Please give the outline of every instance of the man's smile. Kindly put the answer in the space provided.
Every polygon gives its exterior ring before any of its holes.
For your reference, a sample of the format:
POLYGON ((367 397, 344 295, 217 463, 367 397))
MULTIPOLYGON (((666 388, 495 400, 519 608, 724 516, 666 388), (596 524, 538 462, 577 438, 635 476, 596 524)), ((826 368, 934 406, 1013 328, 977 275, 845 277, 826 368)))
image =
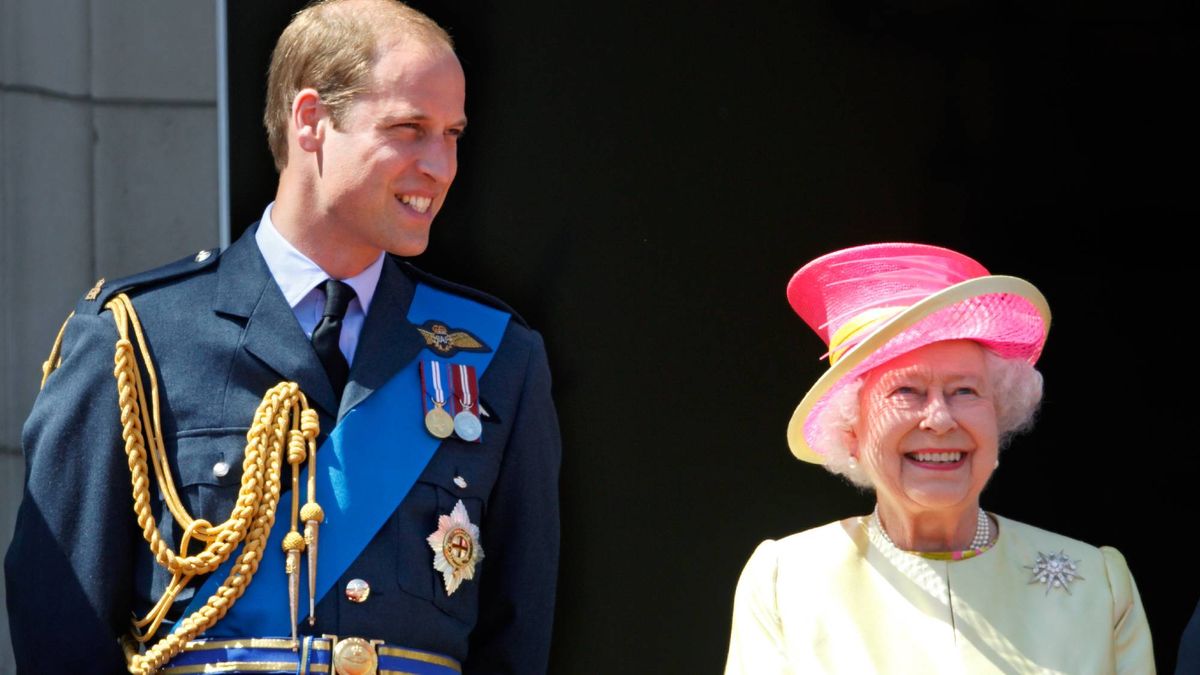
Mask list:
POLYGON ((414 210, 422 214, 426 213, 432 204, 433 199, 429 197, 425 197, 414 195, 402 194, 399 198, 400 202, 409 206, 414 210))

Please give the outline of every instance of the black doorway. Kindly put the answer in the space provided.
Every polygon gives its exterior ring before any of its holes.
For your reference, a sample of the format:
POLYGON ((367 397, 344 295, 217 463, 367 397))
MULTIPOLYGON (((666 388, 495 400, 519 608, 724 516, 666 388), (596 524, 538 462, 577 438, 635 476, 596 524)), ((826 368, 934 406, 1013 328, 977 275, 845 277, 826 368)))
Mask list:
MULTIPOLYGON (((1193 564, 1182 552, 1193 514, 1195 377, 1184 326, 1192 312, 1189 254, 1175 234, 1197 217, 1186 170, 1195 152, 1194 108, 1185 102, 1197 40, 1185 17, 1169 8, 1095 3, 1051 10, 1041 5, 865 0, 811 3, 413 2, 451 30, 467 74, 470 130, 461 147, 459 178, 418 266, 504 297, 547 337, 564 435, 563 548, 552 673, 718 673, 724 660, 733 590, 742 564, 756 543, 870 509, 871 499, 788 454, 783 432, 792 408, 821 371, 819 342, 787 308, 783 285, 801 263, 833 248, 872 241, 909 240, 946 245, 973 255, 995 272, 1026 277, 1043 289, 1056 315, 1042 363, 1048 391, 1038 427, 1007 450, 983 505, 1004 515, 1124 552, 1136 576, 1154 633, 1160 671, 1171 672, 1179 635, 1200 593, 1193 564)), ((258 218, 275 185, 260 120, 266 62, 275 38, 299 3, 229 3, 232 222, 237 233, 258 218)))

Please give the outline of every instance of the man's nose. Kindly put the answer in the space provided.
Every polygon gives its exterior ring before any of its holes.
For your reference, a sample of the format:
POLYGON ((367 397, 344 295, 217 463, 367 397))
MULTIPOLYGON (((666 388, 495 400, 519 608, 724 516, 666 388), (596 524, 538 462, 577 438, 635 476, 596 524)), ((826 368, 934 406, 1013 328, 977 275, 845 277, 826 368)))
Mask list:
POLYGON ((423 145, 418 164, 421 171, 441 184, 449 184, 454 179, 457 168, 457 149, 453 140, 445 137, 436 137, 431 139, 423 145))

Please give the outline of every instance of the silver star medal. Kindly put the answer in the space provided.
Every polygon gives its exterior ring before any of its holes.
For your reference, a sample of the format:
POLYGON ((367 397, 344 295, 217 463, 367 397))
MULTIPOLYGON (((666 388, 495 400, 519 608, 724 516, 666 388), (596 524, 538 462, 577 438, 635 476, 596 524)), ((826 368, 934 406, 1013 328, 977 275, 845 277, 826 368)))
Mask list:
POLYGON ((1039 552, 1033 566, 1022 566, 1033 571, 1029 584, 1042 583, 1046 585, 1046 595, 1054 588, 1060 588, 1070 594, 1069 584, 1077 580, 1085 580, 1077 572, 1078 560, 1071 560, 1062 550, 1058 553, 1049 555, 1039 552))
POLYGON ((470 522, 469 514, 462 500, 458 500, 450 515, 439 515, 438 529, 428 536, 427 541, 434 553, 434 569, 442 574, 447 595, 452 595, 465 580, 470 580, 474 578, 477 563, 484 558, 478 526, 470 522))

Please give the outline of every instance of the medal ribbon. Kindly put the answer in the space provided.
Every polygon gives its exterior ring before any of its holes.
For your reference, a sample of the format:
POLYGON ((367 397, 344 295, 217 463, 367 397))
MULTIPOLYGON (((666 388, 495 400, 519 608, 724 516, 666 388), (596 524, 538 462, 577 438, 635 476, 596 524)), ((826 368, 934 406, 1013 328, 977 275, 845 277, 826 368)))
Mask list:
POLYGON ((473 366, 458 364, 451 364, 455 394, 456 412, 465 410, 478 415, 476 408, 477 392, 477 380, 473 366))
MULTIPOLYGON (((420 415, 414 413, 423 407, 418 375, 420 360, 415 358, 380 388, 344 415, 317 452, 317 497, 326 515, 320 531, 317 595, 318 603, 362 552, 405 497, 442 442, 427 433, 420 415)), ((206 637, 283 636, 291 633, 288 603, 288 589, 281 543, 288 527, 276 521, 258 571, 245 593, 217 624, 204 633, 206 637)), ((487 345, 500 345, 510 317, 509 313, 418 283, 407 317, 415 325, 435 319, 469 330, 487 345)), ((185 617, 200 608, 228 576, 236 554, 207 579, 184 612, 185 617)), ((483 374, 495 352, 463 353, 455 357, 483 374)), ((280 496, 276 514, 289 514, 296 488, 280 496)), ((308 606, 307 583, 301 583, 299 607, 308 606)), ((300 486, 307 482, 308 468, 302 472, 300 486)))
POLYGON ((442 363, 435 359, 427 361, 422 361, 421 377, 424 390, 423 400, 423 407, 427 412, 431 409, 429 405, 439 408, 445 408, 446 398, 441 367, 442 363), (428 394, 432 388, 432 397, 428 394))

